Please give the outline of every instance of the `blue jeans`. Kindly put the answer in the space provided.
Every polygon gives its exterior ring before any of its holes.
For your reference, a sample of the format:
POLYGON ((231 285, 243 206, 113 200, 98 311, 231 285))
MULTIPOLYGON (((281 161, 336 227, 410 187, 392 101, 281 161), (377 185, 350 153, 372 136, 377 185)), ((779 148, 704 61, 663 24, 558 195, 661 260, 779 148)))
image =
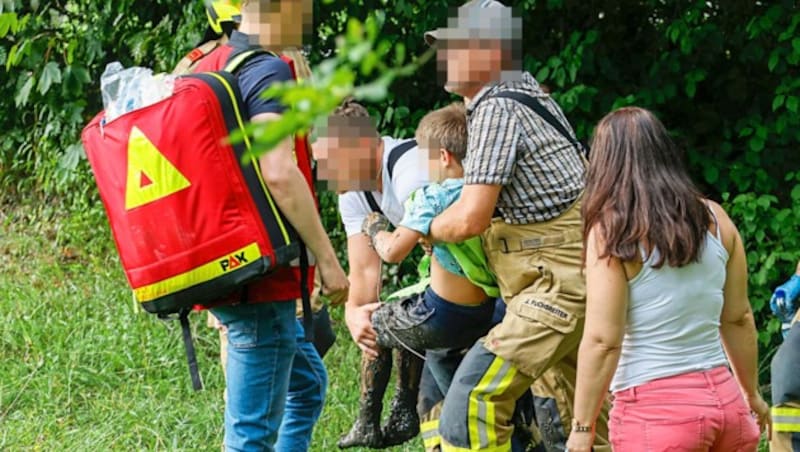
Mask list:
POLYGON ((325 401, 328 379, 327 372, 314 343, 306 342, 302 322, 296 319, 297 331, 296 341, 297 345, 297 351, 292 363, 288 394, 283 421, 281 425, 275 450, 279 452, 297 452, 308 451, 314 426, 321 413, 325 401))
POLYGON ((452 348, 463 348, 470 347, 490 329, 495 305, 495 299, 488 299, 480 305, 468 306, 453 303, 441 297, 428 287, 425 292, 400 301, 382 304, 372 315, 372 324, 378 336, 378 345, 385 348, 410 348, 421 352, 427 349, 452 348))
POLYGON ((314 422, 319 415, 324 397, 324 384, 328 381, 323 366, 311 344, 297 345, 303 339, 303 331, 295 317, 295 300, 288 301, 219 307, 211 311, 227 329, 228 341, 228 354, 226 366, 228 400, 225 409, 225 449, 233 451, 274 451, 279 440, 279 429, 288 427, 288 432, 280 442, 292 448, 301 435, 307 448, 314 422), (310 396, 312 386, 317 386, 316 396, 310 396), (290 389, 297 392, 290 397, 290 389), (297 419, 305 419, 301 424, 297 419))

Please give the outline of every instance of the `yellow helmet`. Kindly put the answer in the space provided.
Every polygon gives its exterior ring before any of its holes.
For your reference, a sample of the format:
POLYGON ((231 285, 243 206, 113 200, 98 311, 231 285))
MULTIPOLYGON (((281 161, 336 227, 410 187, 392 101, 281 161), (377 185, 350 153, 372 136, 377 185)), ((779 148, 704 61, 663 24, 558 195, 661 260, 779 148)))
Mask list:
POLYGON ((239 7, 234 5, 230 0, 221 0, 215 1, 207 2, 206 11, 210 28, 219 35, 223 34, 226 27, 222 24, 229 23, 235 23, 237 24, 241 22, 241 13, 239 7))

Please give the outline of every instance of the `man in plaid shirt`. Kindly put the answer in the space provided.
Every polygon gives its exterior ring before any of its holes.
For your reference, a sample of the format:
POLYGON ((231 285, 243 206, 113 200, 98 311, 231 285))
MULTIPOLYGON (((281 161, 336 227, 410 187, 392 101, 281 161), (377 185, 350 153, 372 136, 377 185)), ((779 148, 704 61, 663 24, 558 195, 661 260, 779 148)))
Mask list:
MULTIPOLYGON (((444 402, 439 428, 443 450, 510 450, 514 402, 531 386, 534 392, 537 427, 548 450, 564 450, 572 421, 571 404, 574 394, 578 345, 582 334, 585 305, 585 282, 582 273, 582 239, 580 209, 586 169, 584 151, 558 105, 542 89, 531 75, 520 70, 521 20, 513 15, 511 9, 494 0, 473 0, 462 6, 448 27, 428 32, 425 37, 429 44, 437 46, 440 65, 446 67, 446 90, 465 97, 469 126, 469 142, 465 165, 465 184, 460 199, 433 221, 430 237, 435 241, 458 242, 480 234, 489 263, 497 278, 507 310, 504 320, 471 348, 458 370, 444 402)), ((593 429, 597 431, 596 450, 609 450, 604 413, 593 429)))

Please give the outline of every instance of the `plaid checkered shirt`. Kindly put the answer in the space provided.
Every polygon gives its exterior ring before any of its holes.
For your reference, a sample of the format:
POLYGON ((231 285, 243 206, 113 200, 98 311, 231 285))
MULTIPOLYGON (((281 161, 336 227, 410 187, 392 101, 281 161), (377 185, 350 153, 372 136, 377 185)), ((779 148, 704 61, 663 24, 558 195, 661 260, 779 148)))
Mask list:
POLYGON ((573 144, 528 107, 512 99, 491 97, 502 91, 517 91, 536 97, 564 126, 570 133, 574 134, 560 107, 550 96, 543 92, 536 80, 528 73, 522 73, 520 80, 496 83, 483 88, 472 100, 467 108, 469 127, 469 141, 467 155, 464 166, 466 184, 503 185, 496 207, 506 222, 512 224, 525 224, 548 221, 557 217, 575 202, 584 189, 586 168, 583 157, 573 144))

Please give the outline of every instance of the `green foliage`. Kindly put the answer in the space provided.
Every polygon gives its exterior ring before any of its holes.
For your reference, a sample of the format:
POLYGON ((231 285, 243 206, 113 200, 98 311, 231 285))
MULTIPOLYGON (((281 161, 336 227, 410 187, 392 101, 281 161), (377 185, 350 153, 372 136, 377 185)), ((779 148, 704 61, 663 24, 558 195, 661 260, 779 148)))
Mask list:
MULTIPOLYGON (((761 369, 762 375, 767 376, 769 372, 769 362, 766 358, 770 358, 779 342, 780 321, 771 314, 768 303, 773 286, 788 278, 800 256, 800 235, 797 230, 800 223, 800 172, 788 173, 784 181, 787 187, 792 187, 788 204, 780 202, 779 198, 770 194, 743 193, 738 195, 727 204, 729 213, 737 224, 745 243, 750 273, 750 300, 756 315, 756 322, 759 327, 759 338, 763 347, 761 369)), ((725 200, 730 199, 726 193, 725 200)))
POLYGON ((85 195, 93 184, 80 142, 80 130, 102 107, 99 89, 99 77, 108 62, 119 60, 126 65, 146 65, 162 71, 170 69, 183 53, 199 40, 205 19, 200 2, 153 1, 145 8, 133 0, 102 2, 86 0, 24 2, 5 0, 0 3, 0 100, 6 113, 0 117, 0 130, 4 131, 0 145, 0 186, 4 195, 14 197, 22 195, 68 198, 85 195))

